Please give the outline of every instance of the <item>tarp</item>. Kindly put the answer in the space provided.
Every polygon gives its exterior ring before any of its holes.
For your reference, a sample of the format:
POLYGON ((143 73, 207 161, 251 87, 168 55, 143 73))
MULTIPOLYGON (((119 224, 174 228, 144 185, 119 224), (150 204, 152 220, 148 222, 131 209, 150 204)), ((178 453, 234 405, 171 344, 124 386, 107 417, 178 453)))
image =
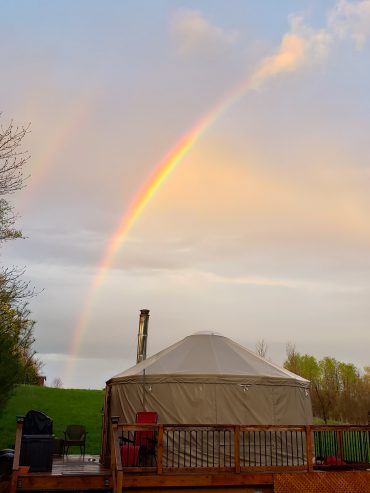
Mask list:
POLYGON ((224 336, 212 333, 199 333, 187 337, 136 365, 111 378, 107 383, 110 407, 109 416, 119 416, 121 422, 134 423, 137 410, 154 410, 159 414, 159 423, 176 424, 220 424, 303 425, 312 423, 312 413, 308 381, 266 360, 224 336))

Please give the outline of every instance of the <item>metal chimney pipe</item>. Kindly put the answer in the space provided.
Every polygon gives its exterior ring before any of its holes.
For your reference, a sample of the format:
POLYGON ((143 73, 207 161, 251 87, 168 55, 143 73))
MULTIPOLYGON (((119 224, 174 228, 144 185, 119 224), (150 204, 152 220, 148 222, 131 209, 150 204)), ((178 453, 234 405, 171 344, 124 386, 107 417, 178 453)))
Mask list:
POLYGON ((149 312, 148 308, 140 310, 139 327, 138 337, 137 352, 137 364, 146 359, 147 343, 148 330, 149 312))

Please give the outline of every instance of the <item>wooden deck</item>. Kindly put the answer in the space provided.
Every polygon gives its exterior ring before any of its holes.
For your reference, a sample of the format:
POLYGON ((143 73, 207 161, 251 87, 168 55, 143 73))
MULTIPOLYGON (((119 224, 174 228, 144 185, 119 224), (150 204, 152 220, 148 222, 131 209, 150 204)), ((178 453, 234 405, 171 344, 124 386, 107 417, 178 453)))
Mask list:
POLYGON ((18 423, 10 493, 19 493, 23 491, 56 492, 104 491, 111 493, 123 493, 127 490, 131 493, 189 493, 195 489, 207 493, 232 493, 300 493, 304 491, 308 493, 370 493, 370 426, 252 426, 230 425, 154 425, 120 424, 117 419, 113 420, 104 462, 108 467, 101 465, 98 456, 72 455, 54 458, 51 472, 24 473, 19 465, 22 436, 22 422, 18 423), (128 450, 136 444, 129 438, 136 433, 141 437, 154 436, 155 448, 150 455, 143 454, 142 446, 128 450), (331 459, 329 463, 325 464, 325 457, 331 459))
MULTIPOLYGON (((216 489, 218 493, 253 493, 257 491, 261 493, 301 493, 305 491, 313 493, 337 492, 366 493, 370 492, 370 472, 365 471, 348 472, 344 471, 319 473, 294 472, 290 473, 242 473, 193 471, 158 475, 156 472, 123 472, 121 492, 140 493, 155 493, 159 492, 172 493, 189 493, 201 488, 202 493, 213 493, 216 489)), ((18 472, 16 487, 17 492, 27 491, 54 492, 88 491, 92 490, 110 492, 114 491, 111 470, 104 467, 99 463, 99 456, 86 455, 84 458, 78 455, 72 455, 67 457, 54 457, 52 471, 41 473, 24 473, 18 472)))
POLYGON ((196 489, 221 492, 306 493, 370 493, 370 426, 252 426, 228 425, 134 425, 121 424, 114 417, 110 444, 114 491, 120 493, 129 490, 133 493, 160 492, 173 493, 180 491, 186 493, 196 489), (134 448, 134 432, 142 434, 146 432, 155 434, 157 443, 155 461, 147 461, 148 457, 122 452, 119 447, 134 448), (323 454, 331 456, 331 463, 326 464, 317 458, 323 454), (316 472, 318 466, 323 472, 316 472), (132 457, 137 461, 131 464, 132 457))
POLYGON ((111 470, 103 467, 99 462, 99 456, 84 455, 85 457, 78 455, 70 455, 62 457, 54 457, 53 462, 52 471, 48 472, 29 473, 22 473, 21 470, 17 471, 16 488, 17 491, 47 491, 51 490, 68 491, 99 490, 112 490, 112 475, 111 470))

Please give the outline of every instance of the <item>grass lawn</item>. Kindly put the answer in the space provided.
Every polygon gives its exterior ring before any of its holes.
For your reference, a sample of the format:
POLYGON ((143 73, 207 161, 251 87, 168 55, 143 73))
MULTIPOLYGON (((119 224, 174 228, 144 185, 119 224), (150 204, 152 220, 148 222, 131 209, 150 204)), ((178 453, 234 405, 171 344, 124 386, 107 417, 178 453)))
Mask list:
MULTIPOLYGON (((88 432, 86 443, 86 453, 98 454, 100 450, 102 411, 104 400, 104 391, 98 390, 62 389, 25 385, 18 385, 14 394, 8 402, 6 407, 0 418, 0 448, 12 448, 15 440, 16 416, 22 416, 32 409, 39 410, 45 413, 53 419, 53 428, 55 437, 63 437, 64 428, 68 424, 84 424, 88 432)), ((72 448, 71 453, 78 453, 78 448, 72 448)))

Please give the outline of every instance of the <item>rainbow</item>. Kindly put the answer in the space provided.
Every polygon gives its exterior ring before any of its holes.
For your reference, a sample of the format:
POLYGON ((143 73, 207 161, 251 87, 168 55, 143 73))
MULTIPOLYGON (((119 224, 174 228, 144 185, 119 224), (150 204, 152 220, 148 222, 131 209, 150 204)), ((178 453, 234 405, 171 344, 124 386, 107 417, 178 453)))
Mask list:
POLYGON ((69 353, 71 357, 67 361, 65 376, 67 381, 71 371, 84 333, 86 329, 96 294, 104 279, 105 275, 113 261, 115 255, 132 227, 154 195, 180 162, 192 149, 197 142, 211 126, 218 119, 247 92, 252 89, 257 89, 263 81, 280 73, 294 70, 305 56, 305 52, 302 45, 302 41, 298 36, 288 33, 283 37, 281 45, 275 54, 262 60, 250 78, 243 80, 211 110, 193 126, 191 130, 184 135, 170 152, 159 162, 154 171, 148 178, 137 194, 129 207, 124 213, 118 226, 114 232, 107 248, 99 264, 93 281, 91 285, 74 329, 69 353))
POLYGON ((31 175, 25 195, 23 194, 18 206, 22 210, 27 210, 31 199, 36 193, 50 172, 52 165, 70 139, 74 136, 76 131, 89 116, 92 109, 92 105, 90 101, 86 100, 77 105, 74 105, 68 109, 60 120, 57 128, 53 134, 45 138, 47 144, 39 157, 35 159, 36 166, 31 175))
POLYGON ((74 358, 78 353, 84 332, 88 324, 89 317, 98 289, 101 285, 113 261, 115 255, 132 227, 154 195, 180 162, 191 150, 197 142, 217 119, 249 89, 254 87, 249 81, 236 87, 226 98, 196 123, 194 127, 182 137, 176 145, 159 163, 134 198, 129 207, 124 213, 100 261, 93 281, 91 285, 74 329, 69 352, 70 357, 67 363, 64 378, 67 382, 74 366, 74 358))

